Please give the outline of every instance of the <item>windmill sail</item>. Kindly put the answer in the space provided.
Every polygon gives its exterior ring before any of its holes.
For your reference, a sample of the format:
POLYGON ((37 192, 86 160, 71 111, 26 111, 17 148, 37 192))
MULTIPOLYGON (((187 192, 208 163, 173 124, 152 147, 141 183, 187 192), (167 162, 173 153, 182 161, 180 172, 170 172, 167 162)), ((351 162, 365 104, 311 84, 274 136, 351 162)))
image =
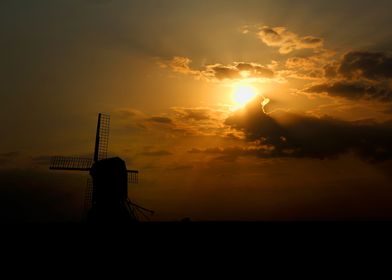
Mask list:
POLYGON ((127 170, 128 176, 128 183, 130 183, 137 184, 138 182, 138 173, 140 173, 136 170, 127 170))
POLYGON ((70 170, 85 171, 89 171, 92 165, 92 160, 88 158, 70 157, 56 156, 51 158, 50 165, 49 169, 56 170, 70 170))
POLYGON ((107 158, 109 136, 110 116, 107 114, 99 113, 98 118, 95 147, 94 154, 94 162, 107 158))

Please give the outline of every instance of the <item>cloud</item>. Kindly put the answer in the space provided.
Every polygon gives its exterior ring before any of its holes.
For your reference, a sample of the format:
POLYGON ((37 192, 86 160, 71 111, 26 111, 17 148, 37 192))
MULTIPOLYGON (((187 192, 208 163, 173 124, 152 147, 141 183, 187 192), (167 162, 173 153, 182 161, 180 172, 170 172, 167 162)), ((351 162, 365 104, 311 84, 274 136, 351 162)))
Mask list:
POLYGON ((267 67, 256 63, 235 62, 230 65, 214 64, 216 65, 207 65, 206 70, 202 71, 203 75, 208 78, 211 79, 223 80, 228 79, 230 80, 247 78, 252 79, 252 78, 257 79, 270 79, 274 78, 274 71, 267 67))
POLYGON ((154 150, 152 151, 145 151, 141 153, 137 154, 139 155, 148 156, 167 156, 172 155, 172 153, 168 151, 164 150, 154 150))
POLYGON ((218 156, 214 159, 219 160, 228 161, 230 162, 236 160, 238 157, 253 156, 261 158, 267 158, 271 157, 271 147, 260 145, 256 146, 252 146, 244 147, 239 146, 229 147, 217 147, 202 149, 197 148, 193 148, 187 152, 193 154, 202 154, 218 156))
POLYGON ((383 109, 382 112, 383 112, 387 114, 392 114, 392 104, 390 104, 390 105, 383 109))
POLYGON ((40 156, 32 157, 32 161, 37 164, 40 165, 48 166, 50 165, 50 161, 52 157, 53 156, 46 155, 42 155, 40 156))
POLYGON ((193 169, 194 167, 193 165, 179 164, 181 165, 176 165, 169 167, 166 168, 166 170, 171 171, 180 171, 193 169))
POLYGON ((0 153, 0 168, 6 168, 15 165, 18 161, 23 155, 18 151, 8 151, 10 152, 6 152, 0 153))
POLYGON ((286 60, 285 65, 286 69, 279 72, 283 75, 281 76, 300 79, 307 80, 322 80, 325 76, 325 68, 328 63, 330 63, 331 59, 334 57, 335 53, 330 51, 325 50, 323 51, 311 56, 303 57, 291 57, 286 60))
POLYGON ((182 57, 176 56, 177 57, 173 57, 172 60, 170 60, 168 65, 171 67, 174 72, 176 72, 186 74, 195 74, 197 71, 196 72, 192 70, 191 69, 189 65, 191 62, 191 60, 190 59, 186 57, 182 57))
POLYGON ((229 113, 227 106, 218 106, 214 107, 197 107, 193 108, 179 107, 172 107, 171 117, 173 118, 175 126, 179 129, 184 132, 188 135, 201 136, 213 136, 233 138, 238 138, 238 131, 232 130, 231 128, 224 124, 224 120, 228 117, 229 113))
POLYGON ((190 135, 206 136, 219 135, 222 133, 222 122, 224 118, 219 111, 205 108, 187 108, 175 107, 164 117, 160 117, 158 116, 147 118, 143 125, 149 129, 165 131, 171 135, 171 137, 190 135))
POLYGON ((119 109, 114 112, 121 119, 117 124, 119 129, 124 133, 131 132, 135 132, 134 135, 141 135, 159 137, 166 137, 171 138, 189 136, 218 136, 225 135, 229 138, 229 134, 236 135, 232 130, 223 124, 229 113, 226 106, 216 106, 212 107, 195 107, 191 108, 185 107, 173 107, 167 112, 161 115, 152 115, 131 109, 119 109))
POLYGON ((141 118, 145 117, 145 114, 142 112, 138 110, 130 108, 126 109, 118 109, 113 112, 112 113, 113 116, 118 119, 127 119, 125 120, 136 118, 141 118))
POLYGON ((171 124, 173 123, 172 119, 168 118, 169 117, 154 116, 152 117, 151 117, 145 120, 148 120, 146 121, 153 122, 163 124, 171 124))
POLYGON ((332 96, 345 98, 351 100, 372 100, 382 102, 392 102, 392 57, 389 53, 375 52, 347 52, 339 61, 335 61, 324 65, 324 80, 320 83, 307 88, 305 92, 322 93, 326 93, 332 96))
POLYGON ((191 108, 181 107, 173 107, 171 109, 174 114, 176 119, 182 120, 193 121, 208 121, 213 120, 222 119, 222 114, 224 114, 224 112, 220 110, 214 109, 207 107, 195 107, 191 108))
POLYGON ((20 155, 20 152, 16 151, 10 151, 12 152, 8 152, 0 153, 0 157, 3 158, 7 159, 8 158, 12 158, 16 157, 20 155))
POLYGON ((178 109, 174 109, 179 115, 181 118, 186 119, 198 121, 207 120, 211 119, 210 110, 206 109, 192 108, 176 108, 178 109))
POLYGON ((191 60, 186 57, 177 57, 172 58, 171 60, 158 60, 158 65, 163 68, 169 68, 175 72, 194 76, 199 79, 204 79, 208 81, 238 80, 245 79, 253 79, 262 81, 266 79, 273 79, 275 75, 274 71, 271 66, 264 66, 260 64, 252 62, 234 62, 231 64, 226 65, 218 63, 206 65, 200 69, 192 69, 190 66, 191 60))
POLYGON ((240 72, 236 67, 230 66, 226 66, 219 64, 215 64, 217 65, 210 65, 206 66, 207 70, 203 71, 204 75, 207 77, 211 78, 215 78, 219 80, 229 79, 233 80, 235 79, 239 79, 242 77, 240 72))
POLYGON ((372 83, 367 81, 361 80, 357 81, 353 81, 339 80, 341 81, 319 84, 311 87, 306 90, 307 92, 320 93, 327 93, 331 96, 342 97, 352 100, 357 100, 361 99, 368 100, 372 100, 384 102, 388 102, 392 101, 392 90, 388 84, 382 83, 372 83))
POLYGON ((233 128, 244 132, 247 141, 254 143, 258 143, 261 148, 269 147, 267 152, 263 153, 256 150, 258 156, 269 157, 320 158, 321 159, 335 157, 346 153, 354 152, 362 158, 369 161, 380 161, 392 159, 392 122, 378 123, 371 121, 364 121, 350 122, 328 117, 319 118, 286 112, 279 112, 269 115, 265 114, 262 109, 260 104, 261 100, 256 100, 243 109, 236 112, 227 119, 225 123, 233 128))
POLYGON ((392 58, 391 54, 382 52, 361 52, 355 51, 353 52, 349 52, 345 54, 340 64, 338 71, 342 76, 349 78, 365 78, 371 80, 377 80, 392 79, 392 58))
POLYGON ((82 217, 81 209, 83 198, 83 190, 86 180, 83 174, 69 174, 51 173, 48 171, 39 171, 35 169, 11 169, 0 170, 0 221, 5 222, 51 222, 55 221, 70 222, 80 222, 82 217))
POLYGON ((324 39, 312 36, 307 36, 301 37, 294 33, 289 31, 284 27, 275 27, 263 26, 258 33, 259 38, 263 42, 268 46, 274 47, 278 47, 281 54, 286 54, 290 53, 295 50, 308 49, 319 49, 323 47, 324 39))
POLYGON ((332 79, 337 77, 337 72, 339 65, 339 63, 337 62, 331 62, 333 63, 329 63, 323 66, 324 73, 324 77, 328 79, 332 79))

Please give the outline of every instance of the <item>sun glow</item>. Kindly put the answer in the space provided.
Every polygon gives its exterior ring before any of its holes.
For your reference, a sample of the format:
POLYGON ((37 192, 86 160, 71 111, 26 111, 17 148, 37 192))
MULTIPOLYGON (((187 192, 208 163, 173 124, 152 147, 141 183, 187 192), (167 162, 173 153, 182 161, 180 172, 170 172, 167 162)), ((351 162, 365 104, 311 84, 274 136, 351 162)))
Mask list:
POLYGON ((238 109, 243 107, 248 103, 254 98, 257 96, 258 92, 256 88, 252 86, 240 84, 241 85, 236 85, 233 92, 232 99, 235 104, 234 108, 232 109, 238 109))

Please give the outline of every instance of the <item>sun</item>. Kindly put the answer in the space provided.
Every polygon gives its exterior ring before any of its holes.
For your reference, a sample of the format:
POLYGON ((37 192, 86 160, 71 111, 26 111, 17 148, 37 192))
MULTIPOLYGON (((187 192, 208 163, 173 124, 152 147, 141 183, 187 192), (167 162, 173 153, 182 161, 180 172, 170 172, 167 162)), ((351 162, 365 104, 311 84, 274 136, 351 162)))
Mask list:
POLYGON ((249 85, 239 84, 240 85, 235 85, 234 88, 232 96, 232 101, 233 101, 235 105, 233 109, 238 109, 243 107, 259 94, 255 87, 249 85))

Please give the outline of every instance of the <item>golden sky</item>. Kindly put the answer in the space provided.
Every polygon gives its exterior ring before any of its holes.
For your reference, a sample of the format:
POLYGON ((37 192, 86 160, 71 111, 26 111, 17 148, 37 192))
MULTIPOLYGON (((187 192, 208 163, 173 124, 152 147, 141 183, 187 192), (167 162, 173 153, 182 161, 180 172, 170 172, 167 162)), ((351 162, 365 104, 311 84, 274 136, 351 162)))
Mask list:
POLYGON ((392 33, 391 2, 380 0, 309 1, 231 0, 189 1, 170 0, 166 1, 77 0, 37 1, 7 0, 0 3, 1 62, 0 67, 0 117, 2 121, 0 153, 0 187, 9 197, 4 210, 17 208, 13 201, 22 195, 35 194, 26 209, 4 219, 41 220, 79 220, 86 175, 48 172, 48 158, 52 155, 92 156, 97 112, 108 112, 111 116, 109 155, 125 158, 128 168, 140 170, 140 184, 129 188, 130 196, 140 204, 156 211, 155 220, 179 220, 187 216, 194 220, 272 220, 392 218, 392 196, 389 189, 392 152, 392 33), (54 203, 46 206, 39 197, 47 197, 54 203))

